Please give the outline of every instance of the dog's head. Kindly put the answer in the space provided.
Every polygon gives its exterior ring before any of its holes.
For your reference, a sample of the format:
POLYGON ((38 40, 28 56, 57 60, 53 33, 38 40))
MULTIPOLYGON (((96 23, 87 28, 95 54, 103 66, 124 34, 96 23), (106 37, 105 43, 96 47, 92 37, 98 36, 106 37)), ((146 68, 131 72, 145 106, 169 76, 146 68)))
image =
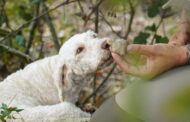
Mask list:
POLYGON ((109 50, 109 46, 107 43, 107 39, 105 38, 98 38, 96 33, 95 35, 95 33, 91 31, 88 31, 84 33, 77 34, 70 38, 61 48, 59 54, 60 59, 59 64, 57 69, 58 69, 54 75, 54 78, 58 87, 60 96, 60 99, 63 100, 63 99, 71 102, 75 102, 78 98, 77 93, 78 95, 82 87, 84 87, 87 83, 87 81, 91 81, 90 80, 97 69, 100 69, 105 67, 112 63, 112 59, 111 54, 109 50))

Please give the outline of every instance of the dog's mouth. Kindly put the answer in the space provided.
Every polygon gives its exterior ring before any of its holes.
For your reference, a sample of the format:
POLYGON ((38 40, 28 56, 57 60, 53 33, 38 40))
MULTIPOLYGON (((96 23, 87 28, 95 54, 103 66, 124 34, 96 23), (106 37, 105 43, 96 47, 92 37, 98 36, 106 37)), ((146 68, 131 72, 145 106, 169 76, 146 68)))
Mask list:
POLYGON ((107 67, 113 63, 113 59, 110 53, 109 56, 106 58, 102 60, 102 64, 101 62, 98 69, 103 69, 107 67))

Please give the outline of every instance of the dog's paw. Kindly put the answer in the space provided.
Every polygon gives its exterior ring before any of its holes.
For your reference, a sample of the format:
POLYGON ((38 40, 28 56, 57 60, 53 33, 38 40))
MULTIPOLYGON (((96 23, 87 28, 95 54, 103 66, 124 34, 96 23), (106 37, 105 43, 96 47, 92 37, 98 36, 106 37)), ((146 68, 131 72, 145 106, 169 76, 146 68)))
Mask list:
POLYGON ((87 112, 91 114, 93 114, 96 110, 97 108, 94 106, 90 104, 86 104, 83 109, 83 111, 87 112))

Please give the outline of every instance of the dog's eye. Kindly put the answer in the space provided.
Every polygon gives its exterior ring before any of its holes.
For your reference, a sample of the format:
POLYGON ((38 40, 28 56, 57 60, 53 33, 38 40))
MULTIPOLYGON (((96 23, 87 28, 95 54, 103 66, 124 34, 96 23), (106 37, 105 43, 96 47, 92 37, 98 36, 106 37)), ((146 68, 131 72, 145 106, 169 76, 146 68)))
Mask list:
POLYGON ((84 47, 80 47, 76 50, 76 54, 80 54, 84 49, 84 47))

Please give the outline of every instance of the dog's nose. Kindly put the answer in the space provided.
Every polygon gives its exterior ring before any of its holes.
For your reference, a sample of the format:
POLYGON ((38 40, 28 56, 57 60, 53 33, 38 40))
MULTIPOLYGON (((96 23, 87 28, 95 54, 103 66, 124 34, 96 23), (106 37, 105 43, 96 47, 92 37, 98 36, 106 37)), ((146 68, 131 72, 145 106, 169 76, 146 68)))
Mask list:
POLYGON ((102 43, 101 47, 102 49, 109 50, 110 46, 107 42, 107 40, 106 40, 102 43))

